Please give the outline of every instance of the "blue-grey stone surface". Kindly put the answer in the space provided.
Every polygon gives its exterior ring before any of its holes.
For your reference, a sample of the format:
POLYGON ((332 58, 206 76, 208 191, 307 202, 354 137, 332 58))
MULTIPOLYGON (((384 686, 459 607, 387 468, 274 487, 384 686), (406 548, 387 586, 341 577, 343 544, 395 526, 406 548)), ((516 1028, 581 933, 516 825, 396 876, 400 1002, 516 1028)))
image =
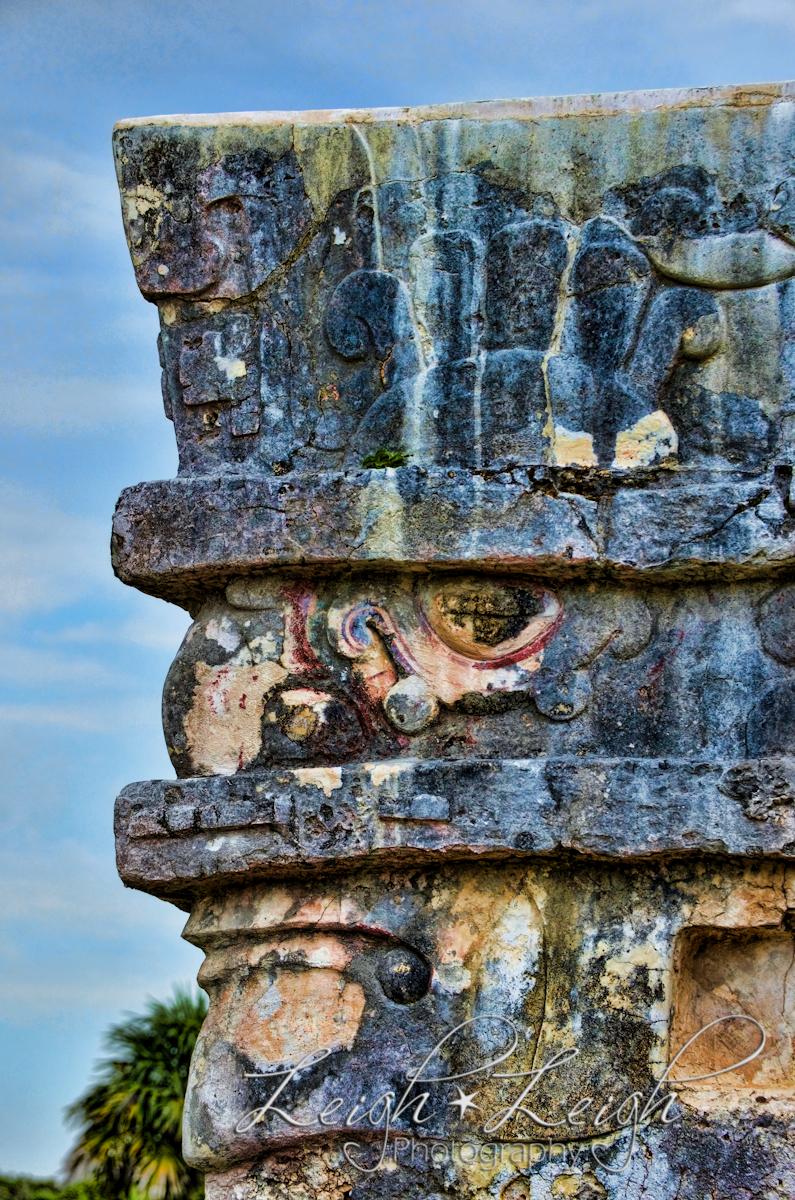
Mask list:
POLYGON ((139 288, 159 308, 164 407, 179 445, 179 477, 127 488, 114 515, 112 562, 122 581, 188 609, 194 619, 164 683, 163 728, 177 779, 129 784, 115 806, 121 879, 191 912, 185 934, 209 955, 199 978, 212 1003, 194 1057, 186 1104, 185 1155, 206 1172, 209 1200, 560 1200, 764 1200, 795 1195, 795 935, 795 84, 383 110, 158 117, 120 122, 113 138, 124 222, 139 288), (442 1041, 425 1107, 391 1111, 425 1056, 442 1041), (517 1040, 501 1060, 497 1052, 509 1027, 517 1040))

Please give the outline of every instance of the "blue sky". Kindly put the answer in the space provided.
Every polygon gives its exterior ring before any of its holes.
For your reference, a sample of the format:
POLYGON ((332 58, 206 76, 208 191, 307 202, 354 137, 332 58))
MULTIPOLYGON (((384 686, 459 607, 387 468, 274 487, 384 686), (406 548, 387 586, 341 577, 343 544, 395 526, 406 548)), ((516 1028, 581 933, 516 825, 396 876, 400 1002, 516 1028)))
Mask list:
POLYGON ((178 0, 0 0, 0 682, 0 820, 0 1172, 57 1172, 69 1144, 61 1110, 85 1088, 107 1024, 196 974, 200 954, 178 938, 184 916, 170 906, 122 888, 115 875, 111 826, 113 797, 125 782, 171 774, 160 731, 159 706, 162 680, 188 622, 181 611, 126 589, 112 578, 108 556, 109 523, 118 492, 128 484, 175 474, 173 434, 160 409, 155 312, 137 293, 124 241, 110 153, 111 126, 119 118, 157 113, 412 104, 470 99, 777 80, 795 75, 795 0, 178 0))

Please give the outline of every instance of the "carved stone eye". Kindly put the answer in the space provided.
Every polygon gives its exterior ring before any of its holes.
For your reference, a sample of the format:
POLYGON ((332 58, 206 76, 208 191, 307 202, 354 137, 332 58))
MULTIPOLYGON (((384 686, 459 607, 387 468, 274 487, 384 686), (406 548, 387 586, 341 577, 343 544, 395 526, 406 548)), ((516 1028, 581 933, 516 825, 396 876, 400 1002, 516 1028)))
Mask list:
POLYGON ((423 606, 429 623, 436 634, 449 648, 468 658, 483 661, 493 661, 522 652, 530 653, 544 638, 559 616, 560 604, 556 597, 541 588, 482 576, 461 576, 440 587, 438 583, 421 587, 423 606))
POLYGON ((431 979, 431 970, 427 963, 417 954, 408 949, 396 948, 386 954, 380 961, 376 970, 376 975, 387 998, 397 1004, 405 1005, 416 1003, 428 992, 431 979))

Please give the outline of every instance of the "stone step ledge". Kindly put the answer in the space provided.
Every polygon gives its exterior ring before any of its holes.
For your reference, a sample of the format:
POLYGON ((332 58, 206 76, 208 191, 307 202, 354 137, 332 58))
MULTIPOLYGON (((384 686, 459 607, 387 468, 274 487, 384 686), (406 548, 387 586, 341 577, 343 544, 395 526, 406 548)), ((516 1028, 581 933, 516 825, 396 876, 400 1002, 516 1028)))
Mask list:
POLYGON ((277 768, 261 773, 128 784, 117 799, 115 821, 119 872, 126 885, 182 903, 198 892, 246 879, 299 873, 308 868, 338 868, 349 862, 431 861, 472 856, 543 855, 570 852, 606 860, 688 855, 698 853, 795 858, 795 758, 725 761, 637 759, 587 759, 574 758, 419 762, 403 759, 335 767, 277 768))

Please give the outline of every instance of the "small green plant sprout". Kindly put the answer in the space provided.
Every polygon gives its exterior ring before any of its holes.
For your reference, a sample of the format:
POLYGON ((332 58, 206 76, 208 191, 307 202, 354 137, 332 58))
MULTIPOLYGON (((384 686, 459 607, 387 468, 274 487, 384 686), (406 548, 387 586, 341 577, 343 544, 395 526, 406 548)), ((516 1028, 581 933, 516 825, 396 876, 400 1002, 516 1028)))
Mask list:
POLYGON ((365 456, 362 460, 361 466, 365 469, 370 468, 379 469, 406 467, 411 454, 402 450, 391 450, 381 446, 378 450, 365 456))

